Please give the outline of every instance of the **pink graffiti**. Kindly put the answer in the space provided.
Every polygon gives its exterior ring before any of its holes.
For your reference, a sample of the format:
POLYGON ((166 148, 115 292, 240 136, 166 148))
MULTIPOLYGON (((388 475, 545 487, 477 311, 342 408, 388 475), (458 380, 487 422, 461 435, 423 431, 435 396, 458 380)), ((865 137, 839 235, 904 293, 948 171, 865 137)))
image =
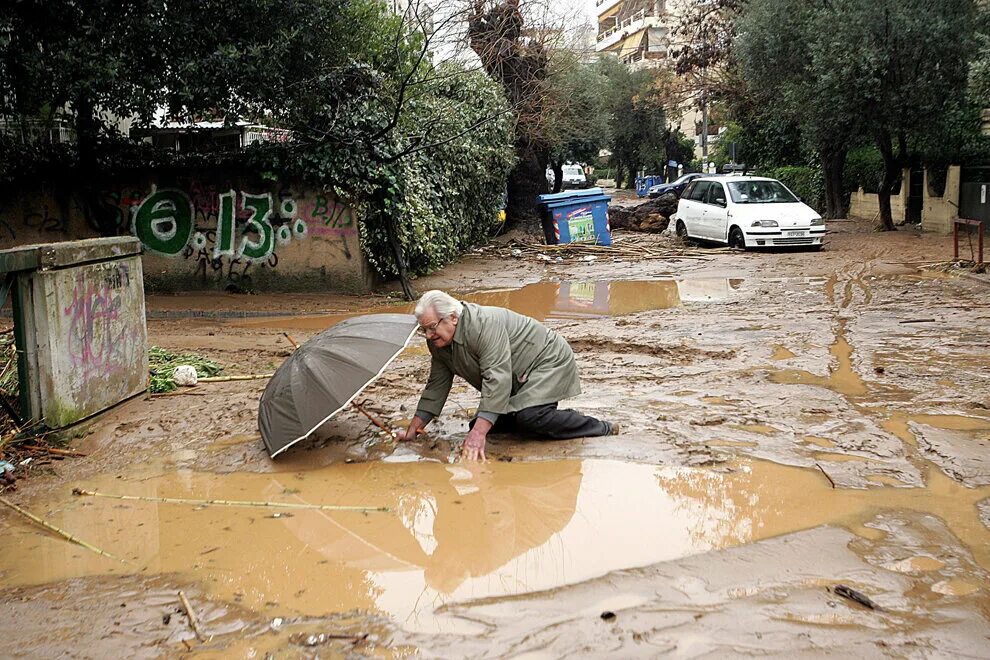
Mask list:
POLYGON ((299 217, 305 220, 312 235, 342 235, 356 233, 353 217, 353 212, 347 205, 332 198, 317 195, 317 196, 304 198, 299 205, 299 217))
POLYGON ((98 377, 107 377, 130 366, 130 354, 133 342, 125 323, 120 323, 122 300, 120 292, 130 284, 129 270, 125 265, 119 265, 108 271, 101 280, 80 274, 77 279, 71 303, 63 309, 63 316, 69 320, 68 337, 68 353, 74 367, 81 370, 83 378, 98 377))

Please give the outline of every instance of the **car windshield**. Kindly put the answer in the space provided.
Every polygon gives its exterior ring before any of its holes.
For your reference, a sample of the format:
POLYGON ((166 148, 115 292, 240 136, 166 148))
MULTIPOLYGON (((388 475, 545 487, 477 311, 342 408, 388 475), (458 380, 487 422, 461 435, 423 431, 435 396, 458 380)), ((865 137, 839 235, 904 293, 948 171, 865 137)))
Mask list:
POLYGON ((690 173, 682 176, 674 181, 673 184, 677 184, 684 183, 699 177, 699 173, 690 173))
POLYGON ((582 169, 577 166, 565 166, 562 170, 564 174, 573 175, 582 175, 583 173, 582 169))
POLYGON ((772 180, 759 180, 755 181, 737 181, 728 183, 729 191, 733 202, 739 204, 794 203, 800 201, 778 181, 772 180))

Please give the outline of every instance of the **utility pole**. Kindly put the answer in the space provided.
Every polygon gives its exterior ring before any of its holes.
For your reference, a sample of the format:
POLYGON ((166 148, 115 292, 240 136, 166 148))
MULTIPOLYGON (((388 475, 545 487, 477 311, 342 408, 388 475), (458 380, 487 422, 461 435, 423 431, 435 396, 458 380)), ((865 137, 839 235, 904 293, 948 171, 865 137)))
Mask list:
POLYGON ((705 77, 707 67, 703 67, 701 74, 702 112, 702 134, 701 138, 702 156, 702 170, 706 172, 708 167, 708 115, 707 92, 705 77))

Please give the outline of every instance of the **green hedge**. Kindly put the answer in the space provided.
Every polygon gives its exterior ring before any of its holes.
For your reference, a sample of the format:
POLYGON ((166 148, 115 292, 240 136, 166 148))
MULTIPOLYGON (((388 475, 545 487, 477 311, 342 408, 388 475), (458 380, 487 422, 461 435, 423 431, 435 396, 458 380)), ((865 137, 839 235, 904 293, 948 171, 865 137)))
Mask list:
POLYGON ((855 193, 861 186, 866 193, 878 193, 884 170, 883 160, 879 150, 874 147, 862 147, 850 151, 847 156, 844 171, 844 188, 847 193, 855 193))
POLYGON ((824 179, 821 172, 818 168, 803 166, 785 166, 766 171, 763 176, 777 179, 784 183, 788 188, 802 199, 805 203, 821 213, 825 211, 825 194, 824 179))

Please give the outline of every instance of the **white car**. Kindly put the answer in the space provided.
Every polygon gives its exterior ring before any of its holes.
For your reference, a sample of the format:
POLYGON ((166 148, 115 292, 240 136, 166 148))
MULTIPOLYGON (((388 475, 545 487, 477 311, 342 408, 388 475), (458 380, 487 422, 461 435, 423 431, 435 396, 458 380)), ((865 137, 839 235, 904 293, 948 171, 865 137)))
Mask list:
POLYGON ((562 189, 585 188, 591 187, 580 165, 564 165, 562 168, 562 189))
POLYGON ((676 232, 679 236, 723 243, 739 248, 783 246, 805 246, 821 250, 826 230, 822 217, 813 209, 806 205, 778 180, 751 176, 700 177, 689 184, 681 196, 674 217, 676 232))

